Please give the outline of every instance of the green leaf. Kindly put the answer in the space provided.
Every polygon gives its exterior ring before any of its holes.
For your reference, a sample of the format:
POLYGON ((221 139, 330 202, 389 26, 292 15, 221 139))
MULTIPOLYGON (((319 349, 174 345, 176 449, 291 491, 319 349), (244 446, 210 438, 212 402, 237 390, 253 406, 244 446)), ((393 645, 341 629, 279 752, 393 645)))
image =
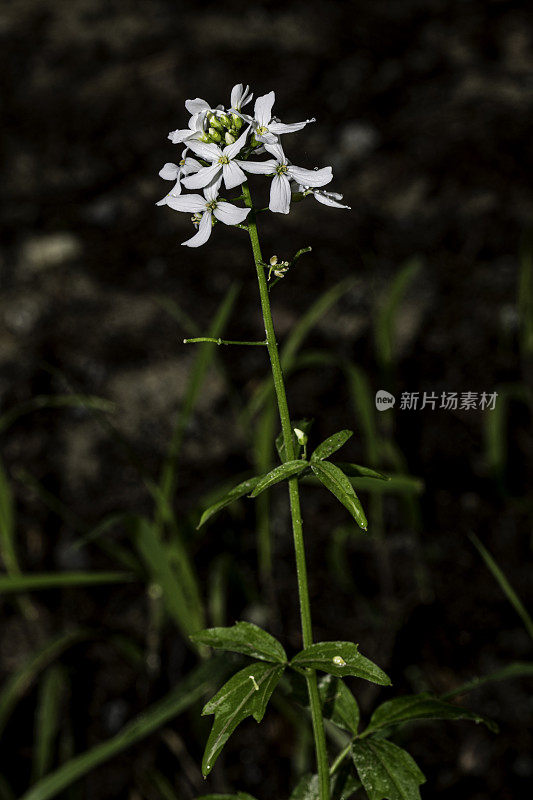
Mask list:
POLYGON ((342 447, 353 435, 353 431, 346 429, 344 429, 332 435, 322 442, 314 451, 311 456, 311 461, 319 461, 326 459, 342 447))
POLYGON ((206 746, 202 763, 202 772, 205 777, 210 773, 215 762, 226 742, 240 722, 251 714, 258 723, 263 719, 267 704, 285 668, 281 665, 256 662, 244 668, 234 675, 204 707, 201 715, 214 714, 215 716, 210 735, 206 746))
POLYGON ((319 692, 322 705, 323 715, 341 728, 356 736, 358 732, 360 714, 358 705, 356 699, 342 680, 328 674, 322 677, 319 683, 319 692))
POLYGON ((240 620, 231 627, 217 627, 201 631, 192 635, 191 639, 197 644, 244 654, 260 660, 282 664, 287 664, 287 656, 281 644, 270 634, 254 624, 240 620))
POLYGON ((176 559, 176 566, 172 561, 170 548, 156 536, 154 524, 143 518, 138 518, 134 534, 136 547, 146 566, 152 580, 159 585, 162 591, 166 609, 181 631, 187 636, 203 628, 205 624, 204 612, 197 580, 186 558, 176 559))
MULTIPOLYGON (((361 783, 355 779, 348 769, 342 768, 330 779, 331 800, 349 800, 354 792, 361 787, 361 783)), ((320 800, 320 792, 317 774, 305 774, 300 780, 291 795, 289 800, 320 800)))
POLYGON ((494 558, 481 542, 478 537, 471 533, 470 538, 480 554, 488 568, 499 585, 502 591, 521 619, 530 637, 533 639, 533 619, 518 596, 494 558))
POLYGON ((350 642, 335 641, 316 643, 303 650, 294 657, 290 663, 292 667, 317 669, 338 677, 355 676, 382 685, 390 685, 391 681, 388 677, 379 667, 359 653, 357 644, 350 642))
POLYGON ((421 693, 417 695, 405 696, 388 701, 379 706, 373 714, 367 727, 364 732, 365 736, 380 729, 396 725, 400 725, 413 720, 468 720, 478 723, 484 723, 492 732, 497 732, 497 726, 491 721, 476 713, 438 698, 428 693, 421 693))
POLYGON ((352 755, 358 774, 370 800, 420 800, 419 785, 425 782, 425 777, 418 767, 413 759, 405 750, 386 740, 374 738, 354 741, 352 748, 352 755))
POLYGON ((344 472, 346 476, 351 477, 371 478, 378 479, 382 481, 390 481, 391 477, 373 469, 349 462, 333 462, 336 466, 344 472))
POLYGON ((121 729, 119 733, 71 759, 30 788, 19 800, 47 800, 59 794, 66 788, 97 767, 119 753, 145 738, 191 706, 210 689, 214 681, 220 680, 228 674, 227 660, 222 657, 217 657, 204 662, 187 675, 172 691, 161 700, 146 709, 121 729))
POLYGON ((128 583, 136 580, 135 576, 122 572, 107 572, 103 571, 87 572, 68 572, 36 573, 14 575, 0 575, 0 595, 8 593, 60 588, 98 585, 128 583))
POLYGON ((32 783, 41 778, 50 770, 54 756, 55 742, 62 725, 62 702, 67 682, 65 672, 59 664, 52 664, 45 673, 41 683, 35 723, 32 774, 32 783))
POLYGON ((203 512, 197 527, 198 530, 201 527, 210 519, 221 510, 243 496, 248 495, 255 487, 264 476, 260 475, 248 479, 240 483, 228 492, 221 498, 210 506, 203 512))
POLYGON ((334 495, 347 509, 360 527, 366 531, 368 524, 361 504, 350 482, 344 473, 336 466, 329 462, 313 462, 311 465, 312 470, 326 488, 330 490, 334 495))
POLYGON ((529 662, 514 662, 506 666, 487 675, 476 678, 444 694, 441 699, 448 699, 474 691, 483 685, 504 680, 527 677, 533 677, 533 663, 529 662))
POLYGON ((32 685, 38 674, 70 647, 91 637, 92 633, 85 630, 78 630, 60 636, 49 641, 16 670, 4 684, 0 692, 0 734, 2 733, 9 718, 17 703, 24 695, 32 685))
POLYGON ((305 470, 308 466, 308 462, 301 460, 293 460, 284 463, 276 467, 260 479, 250 495, 251 498, 254 498, 270 487, 284 480, 286 480, 299 474, 305 470))

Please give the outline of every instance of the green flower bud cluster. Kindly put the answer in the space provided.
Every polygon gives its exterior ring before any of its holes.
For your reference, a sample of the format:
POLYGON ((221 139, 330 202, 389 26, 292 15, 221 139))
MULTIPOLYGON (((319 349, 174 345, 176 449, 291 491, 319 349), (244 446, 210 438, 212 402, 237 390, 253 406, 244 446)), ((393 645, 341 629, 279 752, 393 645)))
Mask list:
POLYGON ((243 121, 238 115, 233 113, 229 114, 209 111, 206 118, 206 130, 201 140, 205 142, 223 143, 225 145, 233 144, 237 140, 240 131, 243 125, 243 121))

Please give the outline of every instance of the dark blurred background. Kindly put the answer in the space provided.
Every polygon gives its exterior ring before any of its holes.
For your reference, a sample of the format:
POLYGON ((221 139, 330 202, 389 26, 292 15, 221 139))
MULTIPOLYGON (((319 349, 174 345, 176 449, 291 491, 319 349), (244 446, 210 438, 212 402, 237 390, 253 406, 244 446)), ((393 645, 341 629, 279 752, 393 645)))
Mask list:
MULTIPOLYGON (((325 493, 304 488, 305 521, 316 638, 351 638, 393 676, 394 692, 445 691, 512 662, 531 660, 531 639, 467 534, 476 533, 531 608, 531 412, 527 395, 532 363, 529 232, 533 210, 531 128, 533 85, 532 20, 528 3, 473 0, 358 0, 354 2, 181 3, 168 0, 19 0, 4 4, 0 16, 3 156, 0 347, 2 413, 42 396, 84 392, 116 403, 115 413, 98 415, 83 407, 36 410, 18 418, 2 433, 2 456, 17 503, 17 547, 24 572, 115 568, 98 547, 68 548, 83 527, 90 528, 113 512, 149 513, 150 501, 139 472, 158 474, 196 352, 180 343, 194 325, 204 334, 232 283, 240 284, 238 301, 225 329, 229 338, 261 338, 262 329, 254 270, 246 233, 218 225, 209 243, 197 251, 179 247, 192 234, 188 217, 154 205, 169 188, 157 171, 181 152, 166 139, 168 131, 186 126, 185 98, 228 104, 232 84, 249 82, 256 95, 276 90, 276 113, 287 123, 316 115, 317 123, 283 140, 288 156, 299 166, 330 165, 351 212, 325 208, 310 198, 287 215, 260 219, 264 254, 287 258, 305 244, 314 248, 272 292, 278 336, 282 343, 311 304, 342 279, 355 279, 306 337, 304 351, 325 351, 364 370, 370 391, 499 392, 497 412, 428 410, 375 415, 380 438, 393 442, 405 461, 394 469, 424 481, 422 494, 363 499, 383 530, 383 542, 343 533, 350 521, 325 493), (375 322, 396 277, 417 260, 394 315, 393 358, 387 362, 376 348, 375 322)), ((533 775, 530 681, 518 679, 489 685, 464 700, 500 723, 499 736, 463 722, 414 727, 402 740, 429 778, 424 797, 523 800, 533 775)), ((278 708, 259 729, 249 721, 205 789, 195 772, 206 731, 179 717, 170 727, 188 751, 182 761, 153 736, 82 779, 77 796, 89 799, 163 797, 142 784, 153 765, 170 779, 180 800, 212 789, 243 788, 262 799, 287 796, 295 734, 278 708)), ((185 433, 174 499, 179 514, 196 518, 205 493, 254 467, 253 439, 244 435, 228 383, 247 401, 269 369, 262 349, 219 349, 209 371, 185 433)), ((135 672, 102 643, 65 655, 71 689, 64 713, 77 753, 116 733, 120 726, 178 682, 192 658, 177 628, 162 626, 159 669, 135 672)), ((284 492, 274 493, 274 581, 258 589, 253 511, 243 505, 240 517, 223 516, 189 545, 206 596, 215 559, 230 551, 236 567, 227 583, 227 622, 244 617, 268 624, 291 650, 299 647, 298 607, 284 492)), ((143 643, 149 623, 145 593, 132 586, 41 592, 31 597, 39 616, 27 619, 11 597, 3 600, 0 669, 5 678, 24 664, 38 643, 78 624, 114 630, 143 643)), ((312 444, 345 426, 356 431, 342 458, 368 464, 363 423, 343 371, 332 365, 296 370, 288 385, 293 416, 315 418, 312 444)), ((9 724, 1 773, 19 797, 27 785, 36 697, 30 692, 9 724)), ((378 697, 364 686, 355 686, 366 716, 378 697)), ((376 455, 376 466, 395 466, 376 455)))

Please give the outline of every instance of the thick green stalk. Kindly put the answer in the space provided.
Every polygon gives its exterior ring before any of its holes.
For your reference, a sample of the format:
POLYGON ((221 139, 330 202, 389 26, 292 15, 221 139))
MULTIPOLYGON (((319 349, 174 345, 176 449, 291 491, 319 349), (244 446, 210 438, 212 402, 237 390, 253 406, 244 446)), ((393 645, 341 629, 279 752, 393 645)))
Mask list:
MULTIPOLYGON (((294 460, 293 434, 279 354, 272 317, 268 289, 250 192, 248 184, 243 183, 243 194, 246 205, 251 209, 247 222, 257 274, 267 347, 270 359, 287 461, 294 460)), ((297 477, 288 481, 298 586, 303 644, 304 649, 312 644, 312 627, 301 510, 297 477)), ((324 726, 315 670, 308 670, 306 676, 312 718, 320 792, 320 800, 330 800, 330 785, 324 726)))

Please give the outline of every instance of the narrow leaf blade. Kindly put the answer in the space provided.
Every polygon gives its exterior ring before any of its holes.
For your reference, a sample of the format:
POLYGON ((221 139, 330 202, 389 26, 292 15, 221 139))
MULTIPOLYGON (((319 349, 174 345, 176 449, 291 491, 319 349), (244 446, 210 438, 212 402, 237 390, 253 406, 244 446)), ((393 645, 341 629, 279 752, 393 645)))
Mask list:
POLYGON ((328 458, 345 444, 353 435, 353 431, 346 429, 344 429, 332 435, 322 442, 314 451, 311 456, 311 461, 320 461, 328 458))
POLYGON ((350 477, 371 478, 377 479, 383 481, 390 481, 390 476, 370 468, 349 462, 333 462, 336 466, 344 472, 346 476, 350 477))
POLYGON ((382 685, 390 685, 391 681, 388 677, 379 667, 359 653, 357 644, 351 642, 335 641, 333 642, 323 642, 314 644, 298 653, 290 662, 292 667, 317 669, 338 677, 355 676, 382 685))
POLYGON ((478 723, 484 723, 492 732, 497 732, 497 727, 493 722, 474 712, 443 700, 428 693, 422 693, 417 695, 405 696, 388 701, 379 706, 371 717, 368 727, 365 731, 365 736, 380 729, 401 724, 415 720, 468 720, 478 723))
POLYGON ((260 660, 282 664, 287 663, 287 656, 281 644, 270 634, 254 624, 242 620, 229 627, 217 627, 201 631, 192 635, 191 639, 197 644, 240 653, 260 660))
POLYGON ((418 767, 413 759, 405 750, 386 740, 371 738, 373 739, 357 740, 352 745, 352 755, 358 774, 370 800, 420 800, 419 786, 425 782, 425 777, 418 767))
POLYGON ((363 530, 367 530, 368 524, 361 504, 350 482, 344 473, 336 466, 329 462, 312 462, 311 467, 313 472, 323 484, 345 507, 363 530))
POLYGON ((301 460, 293 460, 284 463, 276 467, 260 479, 250 495, 251 498, 254 498, 270 487, 284 480, 287 480, 301 473, 308 467, 308 462, 301 460))
POLYGON ((259 482, 264 476, 260 475, 248 479, 242 482, 229 491, 225 495, 210 506, 203 512, 199 522, 197 528, 201 527, 209 520, 220 511, 238 499, 249 494, 250 491, 254 489, 259 482))

